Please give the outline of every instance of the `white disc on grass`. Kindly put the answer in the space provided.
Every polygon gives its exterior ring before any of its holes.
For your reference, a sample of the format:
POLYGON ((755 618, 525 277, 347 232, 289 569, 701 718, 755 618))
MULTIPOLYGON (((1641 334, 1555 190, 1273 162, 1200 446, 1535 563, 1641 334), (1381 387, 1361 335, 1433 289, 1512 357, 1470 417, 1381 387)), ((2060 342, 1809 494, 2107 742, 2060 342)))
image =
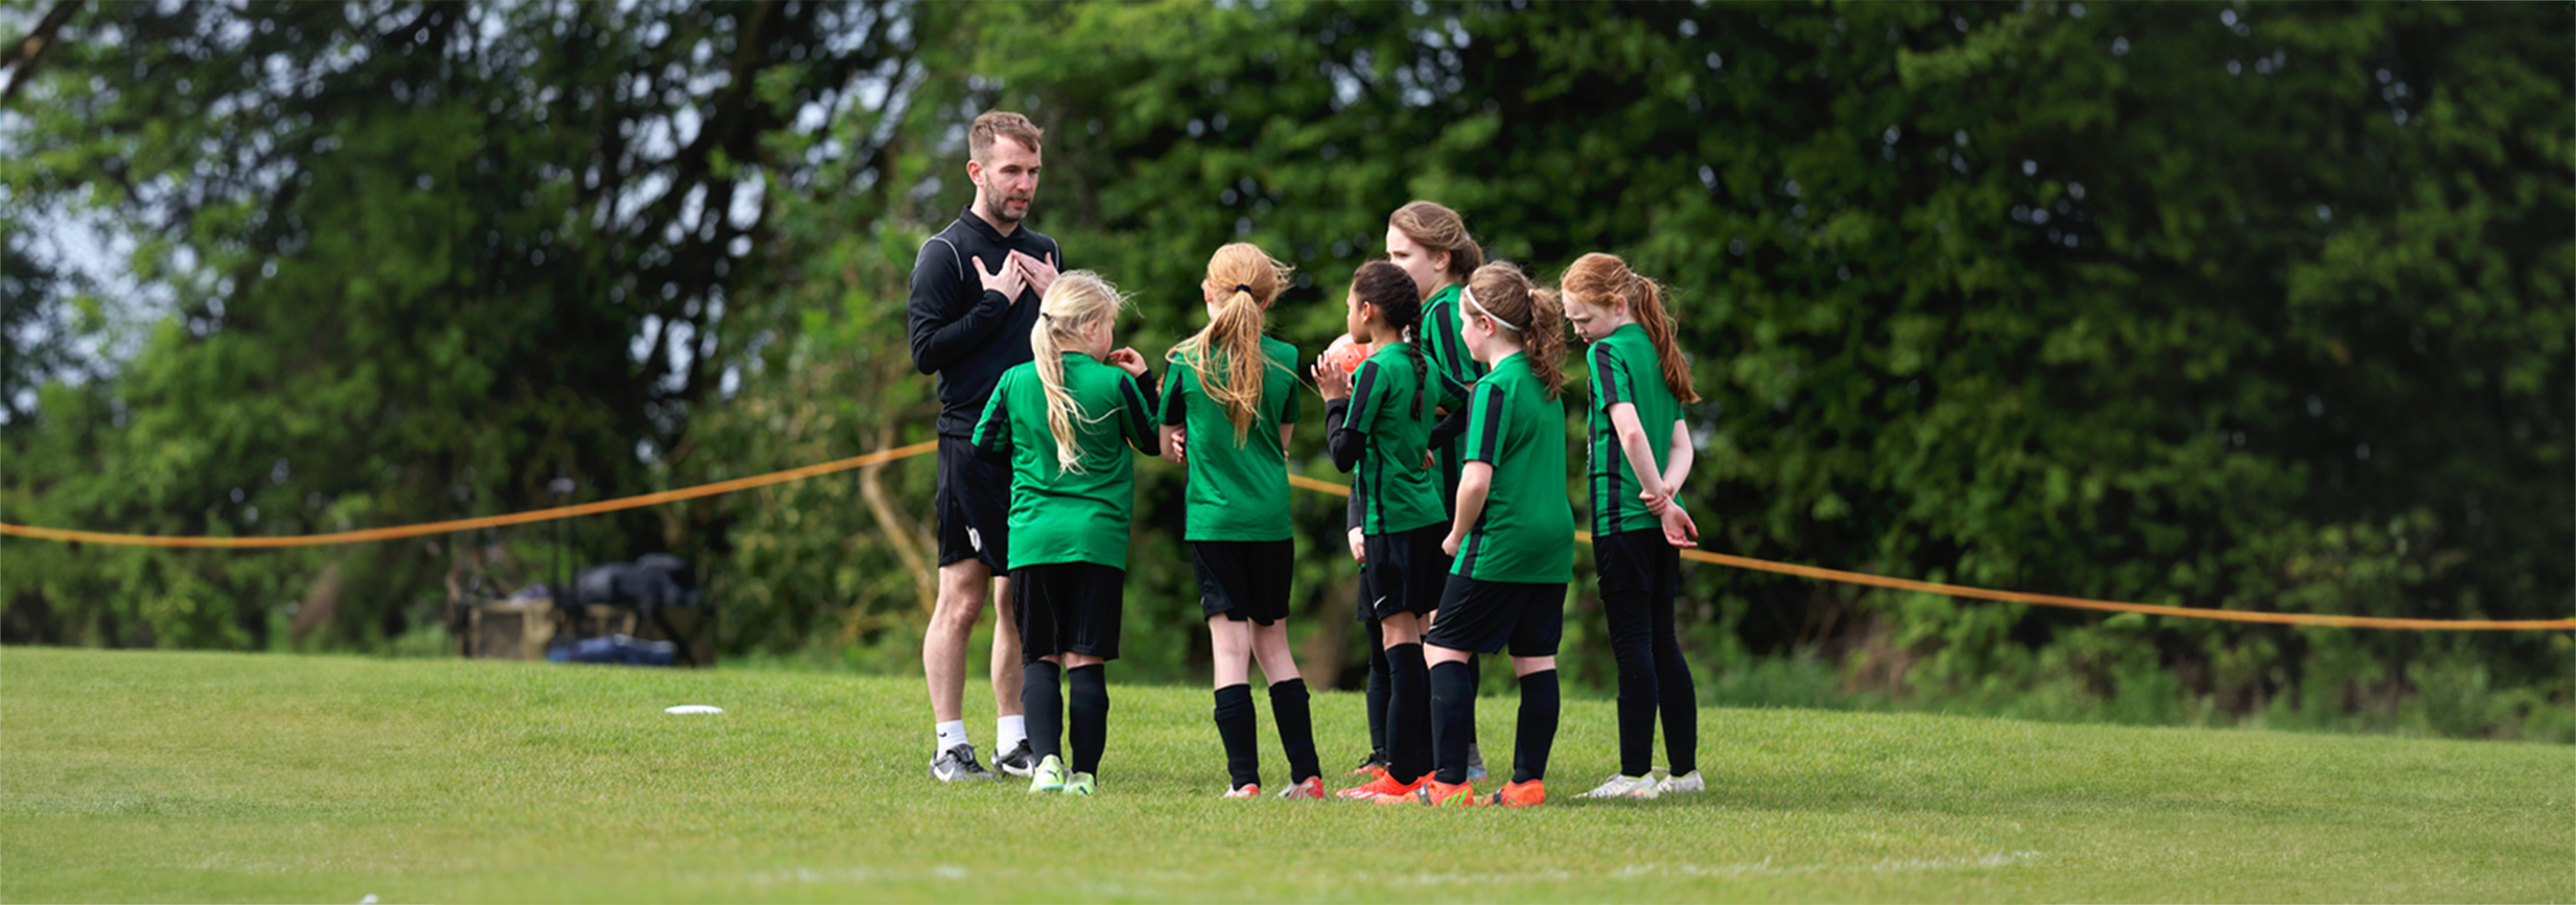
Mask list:
POLYGON ((691 704, 689 705, 678 705, 665 708, 666 713, 675 714, 719 714, 725 712, 719 707, 709 705, 691 704))

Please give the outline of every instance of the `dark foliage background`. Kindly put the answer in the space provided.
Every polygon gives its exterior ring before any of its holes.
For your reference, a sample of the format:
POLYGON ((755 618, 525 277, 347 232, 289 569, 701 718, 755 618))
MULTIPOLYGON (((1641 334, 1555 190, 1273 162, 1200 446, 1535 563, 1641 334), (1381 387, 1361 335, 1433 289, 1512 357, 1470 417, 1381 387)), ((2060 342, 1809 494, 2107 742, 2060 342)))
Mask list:
MULTIPOLYGON (((2576 278, 2576 9, 2566 5, 1960 4, 317 4, 37 4, 8 10, 0 136, 3 513, 12 522, 172 534, 300 533, 538 508, 559 476, 587 500, 768 471, 928 438, 929 381, 911 372, 898 321, 913 249, 964 205, 962 124, 989 106, 1024 110, 1050 130, 1035 226, 1139 297, 1131 341, 1159 350, 1199 326, 1198 273, 1217 244, 1249 239, 1301 268, 1273 324, 1312 354, 1338 330, 1340 286, 1379 246, 1387 211, 1416 196, 1455 206, 1491 251, 1549 278, 1581 252, 1610 250, 1670 284, 1701 390, 1701 465, 1686 493, 1714 549, 1912 577, 2187 606, 2446 618, 2553 618, 2570 613, 2576 496, 2569 457, 2571 278, 2576 278)), ((1963 602, 1694 567, 1684 620, 1711 699, 1731 703, 1960 709, 2027 716, 2576 738, 2576 646, 2565 633, 2451 634, 2303 630, 1963 602)), ((551 528, 416 543, 245 555, 0 544, 0 627, 12 643, 428 651, 450 573, 532 579, 556 553, 551 528)), ((925 611, 929 463, 576 523, 572 555, 603 560, 668 548, 704 565, 737 660, 908 670, 925 611)), ((1175 680, 1203 671, 1173 469, 1142 466, 1126 673, 1175 680)), ((1334 499, 1299 496, 1303 653, 1329 676, 1357 654, 1334 499)), ((1612 677, 1589 587, 1577 587, 1566 668, 1597 691, 1612 677)), ((1301 468, 1331 476, 1308 430, 1301 468)))

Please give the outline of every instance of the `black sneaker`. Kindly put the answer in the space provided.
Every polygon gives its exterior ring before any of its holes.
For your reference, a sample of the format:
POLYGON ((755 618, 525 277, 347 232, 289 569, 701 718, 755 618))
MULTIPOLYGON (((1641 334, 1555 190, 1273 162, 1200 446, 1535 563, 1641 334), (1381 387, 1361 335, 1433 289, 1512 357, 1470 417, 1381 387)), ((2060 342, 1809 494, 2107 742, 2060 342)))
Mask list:
POLYGON ((980 781, 992 781, 997 778, 977 762, 975 750, 971 744, 961 744, 942 753, 931 762, 930 771, 933 777, 941 782, 980 781))
POLYGON ((1024 738, 1009 752, 997 757, 994 766, 1004 773, 1015 777, 1028 777, 1032 775, 1038 763, 1038 758, 1034 755, 1030 745, 1024 738))
POLYGON ((1358 766, 1349 771, 1349 775, 1372 775, 1383 774, 1392 763, 1383 749, 1373 750, 1358 766))

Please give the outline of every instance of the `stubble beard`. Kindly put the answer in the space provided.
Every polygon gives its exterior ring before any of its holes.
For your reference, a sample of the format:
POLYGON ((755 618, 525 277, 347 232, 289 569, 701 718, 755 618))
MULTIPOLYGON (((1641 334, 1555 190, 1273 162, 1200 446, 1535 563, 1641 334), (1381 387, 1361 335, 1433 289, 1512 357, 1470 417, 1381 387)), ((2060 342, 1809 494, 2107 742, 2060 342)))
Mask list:
POLYGON ((1034 201, 1023 201, 1023 212, 1016 216, 1009 213, 1009 202, 998 192, 986 187, 980 186, 982 200, 977 205, 979 213, 990 222, 998 226, 1005 225, 1015 226, 1027 216, 1025 207, 1034 201))

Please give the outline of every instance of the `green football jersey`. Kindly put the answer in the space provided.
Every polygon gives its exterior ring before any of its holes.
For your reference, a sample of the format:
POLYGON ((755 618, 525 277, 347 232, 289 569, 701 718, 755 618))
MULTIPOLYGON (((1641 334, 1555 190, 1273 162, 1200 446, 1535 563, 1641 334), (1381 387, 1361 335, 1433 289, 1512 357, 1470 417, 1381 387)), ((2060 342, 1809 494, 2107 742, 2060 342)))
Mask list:
POLYGON ((1055 440, 1049 428, 1046 394, 1034 362, 1017 365, 1002 374, 975 431, 974 444, 986 455, 1007 455, 1012 472, 1009 516, 1011 569, 1081 561, 1125 569, 1133 504, 1134 465, 1128 448, 1151 454, 1159 448, 1152 422, 1153 394, 1120 369, 1080 353, 1063 353, 1064 382, 1078 409, 1071 421, 1081 471, 1066 470, 1059 465, 1055 440))
POLYGON ((1590 436, 1588 473, 1591 496, 1593 531, 1600 536, 1626 531, 1660 528, 1659 520, 1638 497, 1643 488, 1620 444, 1609 412, 1612 406, 1622 403, 1633 405, 1658 473, 1670 463, 1673 425, 1683 417, 1680 404, 1664 379, 1654 345, 1642 327, 1630 322, 1590 346, 1587 354, 1592 388, 1588 416, 1590 436))
MULTIPOLYGON (((1487 365, 1474 359, 1465 346, 1462 333, 1461 285, 1453 284, 1441 289, 1425 300, 1417 333, 1436 378, 1442 378, 1462 392, 1487 374, 1487 365)), ((1437 451, 1443 479, 1441 494, 1444 512, 1454 512, 1455 494, 1464 460, 1462 437, 1450 441, 1437 451)))
MULTIPOLYGON (((1286 459, 1280 440, 1281 425, 1298 423, 1301 409, 1296 347, 1266 336, 1260 342, 1266 358, 1260 397, 1251 425, 1240 441, 1225 407, 1202 388, 1196 368, 1185 362, 1174 362, 1167 368, 1160 415, 1161 424, 1185 427, 1187 460, 1185 541, 1274 541, 1292 539, 1286 459)), ((1207 369, 1212 373, 1224 373, 1226 358, 1217 354, 1207 369)))
POLYGON ((1381 345, 1358 370, 1344 424, 1366 437, 1366 444, 1353 473, 1363 509, 1361 530, 1370 535, 1392 534, 1438 524, 1448 519, 1438 478, 1423 463, 1438 406, 1449 398, 1436 387, 1437 373, 1425 374, 1435 385, 1424 393, 1411 344, 1396 342, 1381 345))
POLYGON ((1572 580, 1574 520, 1566 483, 1566 420, 1562 401, 1549 398, 1524 354, 1515 353, 1498 362, 1472 390, 1469 425, 1463 444, 1467 461, 1488 463, 1494 471, 1484 507, 1454 562, 1452 574, 1478 580, 1526 583, 1566 583, 1572 580))

